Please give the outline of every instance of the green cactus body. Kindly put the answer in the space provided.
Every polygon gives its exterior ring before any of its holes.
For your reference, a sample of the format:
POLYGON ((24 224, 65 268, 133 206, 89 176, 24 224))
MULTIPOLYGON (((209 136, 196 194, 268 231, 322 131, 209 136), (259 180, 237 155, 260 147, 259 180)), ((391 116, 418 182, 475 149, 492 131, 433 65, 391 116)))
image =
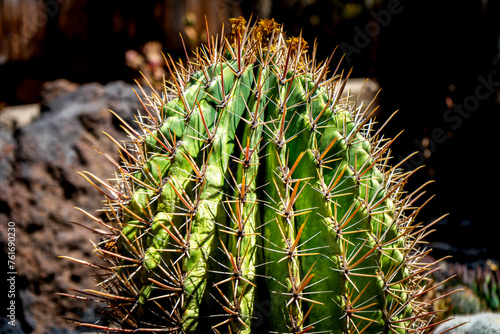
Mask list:
POLYGON ((320 66, 306 55, 307 44, 300 38, 284 39, 281 27, 272 20, 262 20, 251 28, 241 18, 232 20, 233 36, 228 40, 214 41, 198 51, 196 59, 185 68, 167 62, 174 79, 162 98, 156 93, 144 97, 147 115, 140 118, 142 134, 127 126, 132 142, 122 146, 121 178, 109 199, 107 227, 112 235, 96 246, 97 253, 110 264, 97 289, 89 292, 108 304, 108 325, 88 325, 106 331, 142 331, 188 333, 306 333, 396 333, 423 332, 427 324, 427 304, 419 300, 420 292, 427 287, 427 266, 418 264, 424 255, 416 248, 426 229, 413 222, 418 209, 412 207, 417 194, 404 195, 403 186, 410 175, 388 165, 390 141, 372 133, 372 122, 355 103, 340 97, 347 78, 339 74, 326 78, 329 61, 320 66))

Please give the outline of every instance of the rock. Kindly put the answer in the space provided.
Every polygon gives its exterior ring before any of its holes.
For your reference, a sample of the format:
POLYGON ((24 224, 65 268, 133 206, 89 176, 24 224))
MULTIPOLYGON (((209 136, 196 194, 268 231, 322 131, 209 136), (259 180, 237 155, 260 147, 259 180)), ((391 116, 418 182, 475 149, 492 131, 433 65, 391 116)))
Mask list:
POLYGON ((40 96, 42 100, 42 104, 47 105, 51 101, 60 96, 77 90, 79 85, 70 81, 66 79, 59 79, 44 83, 41 89, 40 96))
POLYGON ((3 108, 0 112, 0 126, 5 128, 12 129, 19 128, 24 126, 30 123, 34 120, 39 117, 41 108, 39 103, 32 104, 20 105, 15 106, 11 106, 3 108))
MULTIPOLYGON (((74 91, 57 96, 47 102, 47 111, 31 123, 13 132, 0 128, 0 225, 5 226, 10 222, 15 222, 16 309, 17 331, 21 328, 26 333, 49 333, 73 331, 75 327, 63 318, 81 319, 83 315, 95 316, 91 305, 81 301, 57 295, 68 290, 92 286, 92 269, 57 257, 63 255, 86 260, 95 260, 89 240, 98 241, 93 233, 70 222, 78 222, 93 226, 90 219, 74 208, 79 207, 97 216, 96 210, 102 206, 101 199, 95 189, 76 172, 86 170, 103 179, 111 177, 115 168, 91 146, 95 146, 119 160, 116 146, 102 131, 119 140, 126 139, 120 123, 107 109, 113 110, 132 125, 134 115, 141 106, 131 86, 122 82, 115 82, 104 85, 95 83, 82 85, 74 91)), ((6 229, 2 228, 0 232, 0 244, 2 251, 6 252, 6 229)))
MULTIPOLYGON (((2 181, 6 181, 12 176, 12 172, 15 156, 15 141, 13 137, 10 129, 5 128, 0 125, 0 185, 3 189, 2 181)), ((3 208, 0 201, 0 212, 4 212, 3 208)))
POLYGON ((348 97, 352 100, 357 100, 357 106, 362 105, 364 109, 370 106, 370 108, 364 112, 366 116, 373 112, 375 117, 379 114, 379 109, 375 110, 376 107, 379 106, 378 99, 378 93, 380 89, 380 85, 375 78, 351 78, 347 80, 346 85, 342 94, 342 98, 348 97))
POLYGON ((480 313, 478 314, 470 315, 456 316, 452 319, 438 326, 434 332, 435 334, 441 333, 463 323, 467 323, 446 333, 453 334, 500 334, 500 314, 494 313, 480 313))
POLYGON ((41 88, 44 83, 44 79, 34 78, 30 78, 28 77, 23 80, 15 85, 15 98, 18 103, 23 104, 30 104, 38 102, 39 97, 37 92, 40 92, 41 88))

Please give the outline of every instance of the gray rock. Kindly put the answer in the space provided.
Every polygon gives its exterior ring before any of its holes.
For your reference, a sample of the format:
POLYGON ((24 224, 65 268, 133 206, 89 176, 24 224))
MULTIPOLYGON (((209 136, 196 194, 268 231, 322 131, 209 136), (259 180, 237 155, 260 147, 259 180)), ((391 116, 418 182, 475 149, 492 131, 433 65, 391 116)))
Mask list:
POLYGON ((494 313, 478 313, 480 314, 468 315, 456 316, 451 320, 444 323, 437 327, 434 333, 438 334, 450 329, 460 324, 467 323, 461 326, 446 333, 465 334, 500 334, 500 314, 494 313))

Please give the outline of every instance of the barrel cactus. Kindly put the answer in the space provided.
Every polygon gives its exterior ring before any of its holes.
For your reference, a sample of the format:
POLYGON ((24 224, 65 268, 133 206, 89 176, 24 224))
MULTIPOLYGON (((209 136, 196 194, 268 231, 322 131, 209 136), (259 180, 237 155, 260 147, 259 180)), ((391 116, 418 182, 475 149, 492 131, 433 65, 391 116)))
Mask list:
POLYGON ((120 163, 103 153, 117 167, 117 176, 107 183, 87 172, 81 173, 106 197, 105 218, 85 213, 100 224, 101 241, 95 245, 95 253, 106 265, 75 260, 99 271, 97 285, 72 297, 96 301, 102 308, 102 319, 97 323, 81 325, 108 332, 237 333, 422 333, 429 327, 433 312, 428 309, 433 301, 420 299, 433 285, 427 276, 432 265, 422 261, 429 251, 419 247, 429 230, 415 219, 421 207, 415 205, 421 194, 421 189, 409 194, 402 189, 411 174, 389 164, 391 141, 374 130, 375 122, 352 97, 341 97, 349 74, 329 68, 334 55, 319 63, 301 37, 286 38, 281 25, 269 18, 250 24, 240 17, 230 20, 231 34, 207 38, 209 42, 194 53, 194 59, 185 63, 165 58, 171 77, 162 93, 142 91, 144 111, 138 119, 139 128, 123 123, 131 141, 116 144, 122 157, 120 163))

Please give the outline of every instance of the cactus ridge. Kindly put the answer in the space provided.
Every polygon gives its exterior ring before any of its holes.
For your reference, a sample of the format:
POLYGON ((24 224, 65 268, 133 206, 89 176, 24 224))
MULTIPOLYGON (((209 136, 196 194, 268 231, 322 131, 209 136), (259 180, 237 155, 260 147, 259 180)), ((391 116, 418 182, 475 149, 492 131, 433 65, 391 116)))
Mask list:
POLYGON ((414 205, 423 193, 422 188, 408 194, 403 188, 412 173, 390 165, 392 140, 381 136, 382 127, 374 131, 375 122, 353 98, 341 96, 349 75, 338 69, 329 73, 334 54, 319 64, 301 37, 285 38, 282 26, 269 18, 251 24, 240 17, 231 20, 231 35, 207 36, 208 44, 198 49, 192 61, 175 63, 169 56, 165 58, 171 77, 163 92, 146 93, 141 87, 144 114, 137 118, 139 130, 123 122, 130 141, 117 144, 121 159, 120 163, 103 153, 117 168, 116 178, 105 183, 87 171, 81 174, 105 196, 105 220, 85 213, 107 230, 94 230, 103 236, 94 251, 106 264, 93 264, 73 259, 100 270, 97 286, 72 296, 104 303, 102 322, 83 325, 107 332, 133 332, 138 331, 192 333, 212 331, 216 333, 423 333, 429 326, 434 312, 428 310, 432 302, 420 299, 433 285, 427 275, 433 265, 422 261, 429 251, 420 247, 429 228, 415 221, 421 207, 414 205))

